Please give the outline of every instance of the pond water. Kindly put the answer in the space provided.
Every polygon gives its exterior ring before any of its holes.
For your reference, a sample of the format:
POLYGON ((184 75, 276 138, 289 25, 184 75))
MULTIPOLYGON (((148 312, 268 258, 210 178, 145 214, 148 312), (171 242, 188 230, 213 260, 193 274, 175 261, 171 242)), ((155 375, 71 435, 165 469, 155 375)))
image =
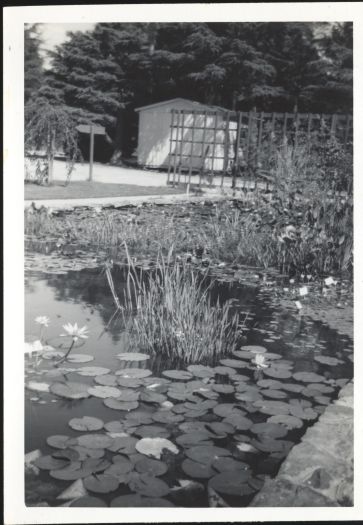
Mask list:
MULTIPOLYGON (((74 501, 74 506, 210 506, 221 498, 230 506, 246 506, 262 485, 264 476, 274 476, 287 453, 338 394, 339 390, 353 375, 351 340, 322 324, 281 307, 277 298, 268 290, 254 286, 217 281, 212 290, 213 296, 233 300, 235 309, 246 314, 246 327, 242 349, 221 362, 190 368, 173 363, 162 362, 159 358, 120 360, 116 355, 125 352, 124 337, 121 320, 115 316, 115 306, 102 268, 94 268, 58 274, 27 270, 26 275, 26 301, 25 332, 29 342, 39 337, 39 326, 34 321, 37 316, 48 316, 51 322, 45 333, 46 342, 56 350, 66 351, 69 340, 60 337, 63 325, 70 322, 89 327, 89 337, 73 349, 70 355, 90 356, 87 362, 65 362, 55 367, 56 359, 26 357, 26 384, 36 386, 25 391, 25 453, 38 449, 46 456, 66 450, 69 457, 39 461, 40 472, 27 485, 27 503, 35 505, 41 501, 53 506, 63 504, 58 495, 78 479, 83 479, 89 496, 74 501), (71 399, 51 387, 56 383, 71 384, 81 382, 83 394, 88 388, 97 387, 81 399, 71 399), (139 443, 143 438, 166 439, 170 448, 158 460, 149 442, 143 442, 148 450, 141 449, 139 443), (98 418, 89 432, 69 427, 70 420, 85 417, 98 418), (185 377, 176 372, 162 374, 171 369, 187 370, 185 377), (49 436, 68 436, 60 440, 49 436), (82 436, 92 436, 91 443, 82 436), (69 474, 58 474, 64 468, 69 474)), ((118 295, 122 294, 126 274, 119 268, 113 275, 118 295)))

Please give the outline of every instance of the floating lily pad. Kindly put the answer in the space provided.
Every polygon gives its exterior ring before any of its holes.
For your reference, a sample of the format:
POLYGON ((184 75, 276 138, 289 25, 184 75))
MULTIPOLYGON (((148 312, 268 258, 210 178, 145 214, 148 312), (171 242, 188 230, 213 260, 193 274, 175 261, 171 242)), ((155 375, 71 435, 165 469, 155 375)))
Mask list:
POLYGON ((201 445, 197 445, 186 450, 186 454, 188 458, 199 463, 208 464, 212 463, 212 461, 218 457, 222 457, 231 455, 231 452, 229 450, 219 447, 207 445, 208 446, 201 445))
POLYGON ((86 489, 92 492, 101 493, 109 493, 114 491, 119 487, 119 482, 117 478, 108 474, 100 474, 98 475, 92 475, 84 478, 84 484, 86 489))
POLYGON ((283 383, 281 387, 282 389, 286 391, 295 393, 299 393, 303 390, 304 386, 300 384, 292 383, 283 383))
POLYGON ((70 507, 107 507, 107 505, 104 501, 99 498, 90 496, 85 496, 75 500, 70 503, 70 507))
POLYGON ((273 366, 263 369, 263 373, 268 376, 271 377, 278 379, 287 379, 292 377, 292 372, 283 368, 279 368, 275 366, 273 366))
POLYGON ((66 467, 69 463, 69 461, 62 459, 57 459, 50 455, 45 455, 47 456, 42 456, 34 460, 33 463, 35 466, 43 470, 53 470, 60 469, 66 467))
POLYGON ((105 375, 110 373, 110 369, 102 367, 93 367, 89 366, 87 367, 83 367, 76 370, 76 372, 80 375, 90 377, 105 375))
POLYGON ((304 420, 314 420, 317 418, 318 414, 311 408, 304 408, 297 406, 291 406, 290 411, 291 415, 304 420))
POLYGON ((246 345, 241 347, 241 351, 247 352, 255 354, 262 353, 266 353, 267 351, 268 350, 264 347, 256 345, 246 345))
MULTIPOLYGON (((72 429, 80 431, 94 431, 99 430, 103 428, 103 421, 97 418, 85 416, 81 418, 74 418, 70 420, 68 424, 72 429)), ((100 446, 96 448, 101 448, 100 446)))
POLYGON ((274 399, 283 399, 287 397, 287 396, 286 392, 279 390, 268 389, 264 390, 261 390, 261 394, 266 397, 274 399))
POLYGON ((237 371, 233 368, 225 366, 215 366, 214 369, 215 373, 219 375, 223 375, 232 376, 237 374, 237 371))
POLYGON ((229 423, 223 422, 212 422, 210 423, 206 423, 205 428, 212 434, 216 437, 224 437, 229 434, 233 434, 235 430, 233 426, 229 423))
POLYGON ((54 350, 50 350, 43 352, 42 353, 42 358, 49 360, 58 359, 59 359, 63 358, 65 354, 63 352, 52 349, 54 350))
POLYGON ((207 366, 199 365, 189 365, 186 369, 196 377, 203 378, 210 378, 214 376, 215 372, 213 368, 207 366))
POLYGON ((171 488, 163 481, 153 476, 146 474, 141 474, 132 479, 129 483, 129 488, 133 491, 148 497, 155 497, 159 498, 168 494, 171 488))
POLYGON ((222 420, 222 423, 229 424, 233 426, 236 430, 242 431, 249 430, 253 422, 243 415, 231 414, 233 415, 229 415, 222 420))
MULTIPOLYGON (((322 395, 318 395, 314 397, 315 401, 321 405, 329 405, 331 400, 329 397, 322 395)), ((316 406, 315 409, 316 411, 316 406)))
POLYGON ((287 429, 283 426, 275 423, 256 423, 251 426, 250 431, 256 434, 272 438, 280 438, 285 437, 287 433, 287 429))
POLYGON ((90 470, 91 473, 101 472, 108 468, 110 466, 110 462, 108 460, 104 459, 92 458, 90 457, 83 461, 82 468, 90 470))
POLYGON ((320 392, 322 394, 327 394, 332 393, 334 392, 334 388, 330 386, 324 384, 318 383, 314 383, 310 384, 307 384, 306 387, 309 388, 313 389, 320 392))
POLYGON ((168 438, 170 435, 170 433, 165 427, 156 425, 144 425, 146 426, 142 426, 138 427, 135 431, 135 434, 143 438, 146 437, 152 438, 157 437, 168 438))
POLYGON ((230 457, 219 457, 212 462, 212 467, 219 472, 237 471, 244 470, 249 470, 249 465, 230 457))
POLYGON ((84 363, 89 362, 94 360, 94 357, 90 355, 82 354, 72 354, 72 353, 67 357, 67 361, 71 363, 84 363))
POLYGON ((163 375, 168 378, 177 380, 181 380, 183 381, 191 379, 193 376, 193 374, 187 371, 181 370, 167 370, 162 372, 163 375))
POLYGON ((104 449, 92 449, 84 447, 79 445, 72 446, 72 450, 73 449, 77 452, 79 456, 79 460, 83 460, 87 459, 87 457, 99 458, 103 457, 105 453, 104 449))
POLYGON ((152 371, 147 369, 131 368, 127 368, 116 371, 115 374, 124 378, 128 378, 137 379, 145 378, 152 375, 152 371))
POLYGON ((152 438, 146 437, 148 438, 143 438, 137 442, 135 447, 137 451, 144 455, 149 456, 160 459, 163 452, 165 450, 169 451, 174 454, 178 454, 179 450, 172 442, 167 439, 158 437, 152 438))
POLYGON ((77 443, 81 446, 92 449, 100 449, 107 448, 112 445, 113 439, 108 436, 104 434, 85 434, 77 438, 77 443))
POLYGON ((212 387, 215 392, 225 394, 233 394, 235 389, 233 385, 225 384, 214 384, 212 387))
POLYGON ((322 355, 318 356, 320 355, 314 357, 314 360, 322 364, 324 364, 330 366, 335 366, 339 364, 343 363, 343 361, 334 357, 326 356, 322 355))
MULTIPOLYGON (((279 354, 270 352, 266 352, 265 354, 264 352, 264 357, 268 360, 278 360, 282 359, 282 356, 279 354)), ((287 363, 282 363, 282 367, 285 367, 285 364, 287 363)), ((277 366, 280 366, 280 363, 277 363, 277 366)))
POLYGON ((235 394, 235 398, 240 401, 247 402, 253 402, 262 399, 262 395, 257 391, 253 390, 246 390, 248 391, 240 392, 236 392, 235 394))
POLYGON ((82 462, 76 461, 70 463, 67 467, 50 471, 49 473, 51 477, 61 480, 69 481, 78 479, 83 478, 91 474, 91 470, 82 468, 82 462))
POLYGON ((104 428, 109 432, 115 433, 116 432, 123 432, 125 428, 125 425, 119 421, 117 420, 113 421, 111 421, 104 424, 104 428))
POLYGON ((175 507, 172 503, 162 498, 153 498, 143 497, 138 494, 128 494, 126 495, 120 496, 111 501, 110 507, 131 507, 135 508, 142 507, 175 507))
MULTIPOLYGON (((256 354, 251 353, 253 352, 241 350, 236 350, 238 351, 233 351, 232 354, 240 359, 249 360, 256 354)), ((263 349, 266 351, 267 353, 267 349, 263 349)), ((262 353, 264 352, 259 352, 262 353)))
POLYGON ((119 455, 112 457, 114 463, 105 470, 105 474, 111 475, 115 477, 120 481, 125 480, 124 476, 128 473, 134 469, 134 464, 130 460, 123 456, 119 455))
POLYGON ((190 421, 182 423, 179 425, 179 429, 183 432, 188 433, 194 433, 205 432, 205 427, 206 423, 197 421, 195 422, 188 422, 190 421))
POLYGON ((68 448, 70 449, 64 449, 56 450, 58 451, 52 453, 52 457, 68 461, 77 461, 81 460, 79 452, 73 449, 68 448))
POLYGON ((208 479, 212 477, 216 472, 212 467, 210 463, 203 464, 192 460, 188 458, 182 462, 181 467, 184 472, 189 476, 193 478, 202 479, 208 479))
POLYGON ((117 377, 116 378, 116 384, 117 384, 122 387, 135 389, 140 387, 142 384, 142 379, 138 379, 126 377, 119 376, 117 377))
POLYGON ((325 378, 322 376, 313 372, 298 372, 294 374, 293 373, 293 377, 296 381, 300 381, 308 383, 317 383, 324 382, 325 378))
POLYGON ((139 362, 148 360, 150 357, 149 355, 141 353, 129 352, 124 352, 126 353, 121 353, 116 356, 119 360, 124 361, 128 361, 139 362))
POLYGON ((237 416, 245 415, 246 412, 236 404, 234 403, 222 403, 213 408, 213 410, 214 414, 223 418, 228 417, 232 415, 237 416))
POLYGON ((146 457, 141 459, 135 463, 135 468, 137 472, 144 474, 148 474, 154 476, 160 476, 166 473, 168 469, 168 467, 166 463, 162 461, 146 457))
POLYGON ((131 413, 125 415, 125 421, 130 423, 135 426, 152 424, 153 422, 153 414, 145 411, 138 410, 131 413))
POLYGON ((89 385, 84 384, 76 382, 69 382, 64 383, 58 382, 53 383, 50 387, 50 391, 54 394, 67 399, 81 399, 89 397, 90 395, 88 391, 89 385))
POLYGON ((303 422, 300 418, 290 415, 275 415, 267 419, 267 423, 274 423, 285 426, 288 430, 297 429, 302 427, 303 426, 303 422))
POLYGON ((185 403, 185 407, 189 410, 194 410, 203 411, 212 409, 218 405, 217 401, 213 400, 201 400, 197 397, 196 402, 187 402, 185 403))
POLYGON ((111 444, 105 448, 109 451, 127 455, 130 454, 135 453, 135 448, 138 441, 136 438, 129 436, 121 436, 113 439, 111 444))
POLYGON ((149 390, 150 391, 145 391, 141 393, 140 398, 140 400, 146 403, 155 403, 160 404, 166 400, 166 396, 162 394, 149 390))
POLYGON ((251 478, 251 474, 249 470, 241 470, 237 471, 222 472, 211 478, 208 485, 219 493, 234 496, 244 496, 249 495, 254 493, 258 489, 256 489, 247 483, 251 478))
POLYGON ((281 452, 285 453, 292 448, 294 444, 293 442, 280 439, 275 439, 264 436, 262 436, 258 439, 253 439, 250 444, 262 452, 270 453, 274 453, 281 452))
POLYGON ((89 394, 95 397, 102 398, 102 399, 113 398, 119 398, 121 393, 121 392, 118 388, 110 386, 106 386, 98 385, 99 386, 94 386, 89 388, 88 390, 89 394))
POLYGON ((246 365, 243 361, 235 359, 230 359, 226 358, 228 359, 220 359, 220 361, 219 361, 222 366, 224 366, 232 368, 244 368, 246 365))
POLYGON ((113 387, 117 386, 118 383, 116 375, 108 374, 106 375, 96 376, 94 379, 95 382, 100 385, 113 387))
POLYGON ((139 404, 137 401, 119 401, 118 399, 112 398, 108 398, 103 401, 104 405, 112 409, 117 410, 129 411, 138 408, 139 404))
POLYGON ((162 411, 155 412, 152 416, 152 418, 155 422, 167 424, 174 425, 184 421, 184 417, 183 416, 179 414, 175 414, 169 410, 160 410, 162 411))
POLYGON ((283 383, 279 381, 272 379, 262 379, 257 382, 257 384, 259 387, 272 389, 278 389, 283 388, 283 383))
POLYGON ((211 436, 210 433, 201 431, 197 433, 192 433, 182 434, 177 437, 176 440, 177 443, 184 448, 187 447, 191 447, 197 445, 214 445, 210 440, 211 436))
POLYGON ((76 499, 81 498, 88 495, 83 483, 83 479, 79 479, 73 483, 58 496, 57 495, 57 499, 64 500, 72 500, 76 499))
POLYGON ((67 448, 69 444, 70 438, 69 436, 61 435, 52 435, 54 436, 49 436, 46 440, 47 444, 52 447, 61 449, 65 449, 67 448))
POLYGON ((286 415, 290 413, 290 405, 287 403, 281 401, 277 401, 264 399, 265 400, 259 400, 254 402, 254 405, 259 408, 259 412, 270 415, 279 415, 286 414, 286 415))

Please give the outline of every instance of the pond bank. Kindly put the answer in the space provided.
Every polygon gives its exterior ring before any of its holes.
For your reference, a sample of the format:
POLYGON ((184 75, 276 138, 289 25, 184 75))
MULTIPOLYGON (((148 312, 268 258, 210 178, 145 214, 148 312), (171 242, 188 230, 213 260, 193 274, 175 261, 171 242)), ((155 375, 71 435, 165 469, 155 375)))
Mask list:
POLYGON ((278 475, 273 479, 268 480, 249 506, 256 507, 292 507, 353 506, 353 382, 349 382, 341 391, 337 400, 325 410, 317 423, 307 430, 300 443, 293 447, 280 469, 278 475))

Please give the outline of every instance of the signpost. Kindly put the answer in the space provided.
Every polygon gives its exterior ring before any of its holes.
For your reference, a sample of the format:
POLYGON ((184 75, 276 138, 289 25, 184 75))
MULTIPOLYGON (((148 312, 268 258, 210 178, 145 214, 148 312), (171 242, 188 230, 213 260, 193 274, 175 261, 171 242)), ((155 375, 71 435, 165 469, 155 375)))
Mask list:
POLYGON ((93 171, 94 149, 94 135, 106 135, 105 127, 93 124, 86 125, 77 125, 76 129, 80 132, 90 134, 90 149, 89 160, 90 164, 89 169, 89 181, 93 181, 93 171))

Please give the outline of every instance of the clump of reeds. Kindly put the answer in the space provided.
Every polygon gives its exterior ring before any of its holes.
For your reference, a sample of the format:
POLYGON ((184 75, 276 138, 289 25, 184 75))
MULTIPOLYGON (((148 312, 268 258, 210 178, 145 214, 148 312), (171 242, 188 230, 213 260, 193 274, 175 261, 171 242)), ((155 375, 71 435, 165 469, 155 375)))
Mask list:
POLYGON ((168 359, 185 363, 210 362, 236 348, 240 332, 238 314, 232 312, 231 302, 221 304, 218 299, 213 305, 210 294, 210 286, 186 263, 181 263, 171 259, 172 249, 166 257, 159 254, 155 270, 146 276, 138 274, 126 248, 129 266, 126 293, 121 303, 130 346, 154 355, 161 355, 168 359))

